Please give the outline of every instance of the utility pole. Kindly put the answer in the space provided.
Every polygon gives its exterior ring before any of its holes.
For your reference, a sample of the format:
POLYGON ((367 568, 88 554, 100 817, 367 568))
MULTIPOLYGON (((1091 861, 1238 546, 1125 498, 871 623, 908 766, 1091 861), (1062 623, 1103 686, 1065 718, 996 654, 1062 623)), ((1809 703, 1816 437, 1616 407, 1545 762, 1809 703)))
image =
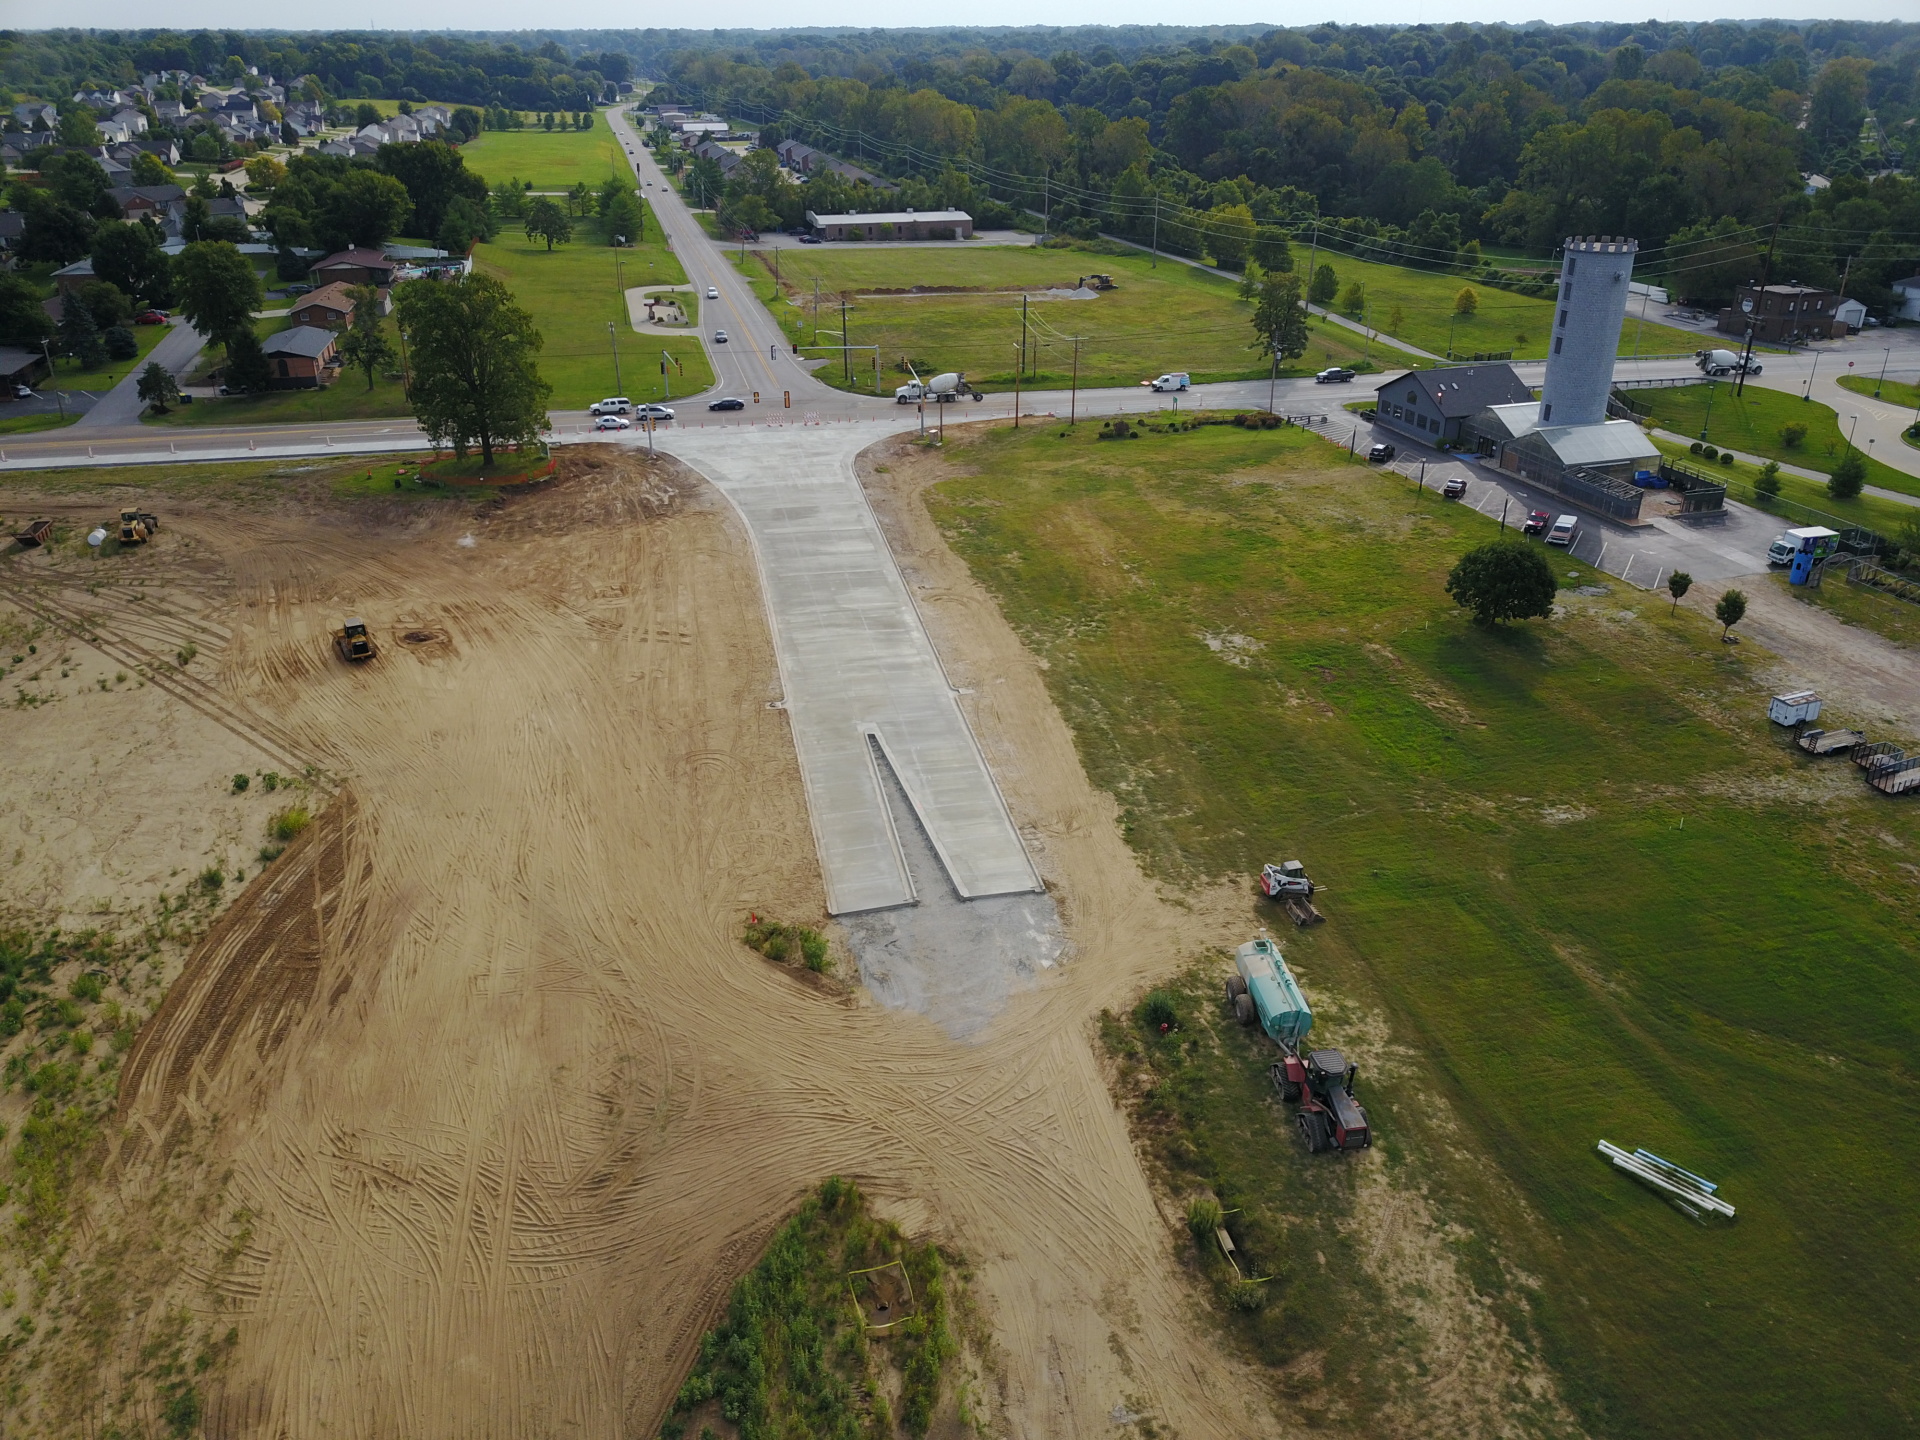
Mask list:
POLYGON ((818 347, 818 316, 820 301, 820 283, 818 275, 814 277, 813 328, 815 337, 814 346, 818 347))
MULTIPOLYGON (((1317 217, 1311 229, 1312 239, 1309 264, 1307 271, 1306 283, 1303 289, 1303 304, 1307 314, 1311 317, 1312 311, 1311 294, 1317 258, 1317 217)), ((1449 355, 1451 350, 1451 340, 1450 338, 1449 355)))
POLYGON ((1027 365, 1028 347, 1028 296, 1023 294, 1022 303, 1021 342, 1019 352, 1019 370, 1023 375, 1027 365))
MULTIPOLYGON (((1777 242, 1779 218, 1777 213, 1763 266, 1760 291, 1756 299, 1756 308, 1762 302, 1770 279, 1771 264, 1777 242)), ((1750 322, 1746 337, 1740 370, 1735 386, 1735 396, 1743 395, 1745 377, 1751 361, 1756 327, 1750 322)))
POLYGON ((1070 400, 1070 425, 1077 425, 1077 385, 1079 348, 1084 337, 1075 336, 1073 340, 1073 361, 1070 400))
POLYGON ((1270 376, 1269 413, 1275 413, 1275 392, 1277 384, 1277 372, 1280 353, 1277 349, 1272 352, 1272 367, 1270 376))
POLYGON ((1157 238, 1159 218, 1160 198, 1157 192, 1154 196, 1152 252, 1153 257, 1149 267, 1157 269, 1157 238))
POLYGON ((851 373, 850 352, 848 344, 847 302, 843 299, 841 303, 842 317, 842 335, 843 377, 844 383, 851 385, 851 373))
POLYGON ((607 325, 610 337, 616 379, 615 384, 615 393, 619 394, 622 389, 621 373, 617 342, 617 332, 615 322, 609 321, 607 325))
POLYGON ((1016 370, 1014 396, 1013 428, 1020 429, 1020 393, 1021 377, 1024 366, 1024 359, 1016 370))

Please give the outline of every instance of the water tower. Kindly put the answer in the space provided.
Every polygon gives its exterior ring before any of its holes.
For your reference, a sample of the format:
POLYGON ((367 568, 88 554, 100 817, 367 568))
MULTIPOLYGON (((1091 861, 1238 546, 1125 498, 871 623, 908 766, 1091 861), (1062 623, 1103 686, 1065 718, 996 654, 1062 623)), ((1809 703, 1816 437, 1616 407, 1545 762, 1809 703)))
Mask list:
POLYGON ((1604 423, 1637 243, 1625 237, 1573 237, 1565 241, 1562 272, 1542 395, 1541 426, 1590 425, 1604 423))

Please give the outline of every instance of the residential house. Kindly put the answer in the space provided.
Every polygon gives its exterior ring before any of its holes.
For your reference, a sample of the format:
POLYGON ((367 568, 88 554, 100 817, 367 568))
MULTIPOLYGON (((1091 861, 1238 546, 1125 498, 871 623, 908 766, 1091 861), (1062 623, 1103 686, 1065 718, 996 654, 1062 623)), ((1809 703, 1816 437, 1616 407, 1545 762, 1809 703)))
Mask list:
POLYGON ((1892 315, 1901 320, 1920 321, 1920 273, 1912 276, 1891 282, 1890 288, 1893 293, 1892 315))
POLYGON ((391 285, 396 263, 381 251, 368 248, 353 248, 327 256, 312 267, 308 275, 318 286, 337 281, 352 284, 372 284, 383 288, 391 285))
POLYGON ((30 101, 17 104, 13 107, 13 116, 20 129, 24 131, 42 130, 51 131, 57 129, 59 121, 58 106, 38 101, 30 101))
POLYGON ((0 212, 0 254, 11 253, 18 245, 23 234, 25 217, 22 212, 8 210, 0 212))
POLYGON ((807 211, 806 222, 813 233, 824 240, 872 240, 889 238, 904 240, 939 240, 972 238, 973 229, 972 217, 963 210, 919 211, 907 210, 899 212, 882 212, 822 215, 807 211))
POLYGON ((1463 443, 1468 438, 1462 431, 1475 415, 1491 406, 1531 402, 1533 394, 1508 364, 1492 363, 1409 372, 1404 377, 1383 383, 1376 388, 1376 426, 1393 430, 1436 448, 1463 443))
POLYGON ((174 127, 180 126, 191 112, 190 107, 177 100, 163 100, 154 101, 153 109, 161 123, 174 127))
POLYGON ((325 285, 300 299, 290 312, 294 325, 336 330, 345 329, 352 324, 357 304, 347 283, 336 281, 325 285))
POLYGON ((85 105, 96 111, 117 109, 128 102, 128 97, 118 90, 84 90, 74 93, 73 102, 85 105))
POLYGON ((117 110, 111 117, 112 122, 126 130, 128 139, 145 134, 150 127, 146 114, 139 109, 129 106, 117 110))
POLYGON ((0 347, 0 401, 10 402, 16 398, 14 389, 16 385, 34 386, 49 377, 50 368, 43 352, 13 347, 0 347))
POLYGON ((734 168, 741 163, 742 157, 737 153, 709 139, 694 146, 690 153, 695 157, 708 159, 717 163, 723 175, 730 175, 734 168))
POLYGON ((315 388, 325 385, 336 377, 340 363, 336 352, 337 336, 332 330, 308 325, 298 325, 268 337, 261 344, 271 370, 270 388, 277 390, 315 388))
POLYGON ((1813 339, 1841 338, 1846 332, 1846 325, 1835 316, 1840 297, 1833 290, 1795 285, 1745 286, 1738 288, 1735 304, 1720 311, 1716 328, 1722 333, 1744 337, 1750 328, 1755 340, 1766 343, 1790 343, 1813 339))
POLYGON ((123 219, 134 221, 151 217, 170 233, 177 233, 184 208, 186 193, 178 184, 153 186, 122 186, 109 191, 111 197, 120 208, 123 219))
POLYGON ((882 189, 898 188, 882 178, 800 141, 784 141, 774 150, 783 166, 798 174, 808 175, 822 171, 832 171, 855 183, 866 183, 882 189))

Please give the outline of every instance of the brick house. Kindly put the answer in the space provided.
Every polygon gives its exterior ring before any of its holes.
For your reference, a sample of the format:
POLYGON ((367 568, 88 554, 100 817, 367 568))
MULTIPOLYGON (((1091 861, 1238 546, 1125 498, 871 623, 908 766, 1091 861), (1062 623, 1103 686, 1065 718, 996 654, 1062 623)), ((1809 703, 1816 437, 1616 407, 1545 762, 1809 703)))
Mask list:
POLYGON ((333 282, 352 284, 371 284, 384 288, 391 285, 396 264, 380 250, 361 247, 338 252, 324 258, 311 267, 309 275, 316 285, 323 286, 333 282))
POLYGON ((262 349, 268 359, 272 374, 270 385, 275 390, 317 388, 331 382, 336 376, 340 363, 336 354, 337 337, 333 331, 313 326, 299 325, 272 335, 262 342, 262 349))
POLYGON ((353 322, 356 306, 351 286, 338 281, 328 284, 302 298, 290 313, 295 325, 340 330, 349 327, 353 322))
POLYGON ((1723 333, 1744 338, 1750 322, 1756 340, 1769 343, 1789 343, 1812 339, 1843 338, 1847 332, 1846 321, 1837 314, 1841 299, 1835 291, 1795 285, 1742 286, 1736 293, 1735 304, 1720 311, 1716 328, 1723 333))

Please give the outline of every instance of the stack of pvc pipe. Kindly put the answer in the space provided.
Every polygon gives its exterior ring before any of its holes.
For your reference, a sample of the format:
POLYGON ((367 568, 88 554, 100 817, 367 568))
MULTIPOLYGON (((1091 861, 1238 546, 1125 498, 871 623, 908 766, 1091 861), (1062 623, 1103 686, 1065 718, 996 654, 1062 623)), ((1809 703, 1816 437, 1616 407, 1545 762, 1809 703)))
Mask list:
POLYGON ((1732 1220, 1735 1215, 1735 1207, 1717 1196, 1717 1185, 1687 1171, 1641 1148, 1630 1153, 1602 1139, 1596 1147, 1615 1167, 1659 1192, 1691 1216, 1698 1218, 1701 1212, 1711 1212, 1732 1220))

